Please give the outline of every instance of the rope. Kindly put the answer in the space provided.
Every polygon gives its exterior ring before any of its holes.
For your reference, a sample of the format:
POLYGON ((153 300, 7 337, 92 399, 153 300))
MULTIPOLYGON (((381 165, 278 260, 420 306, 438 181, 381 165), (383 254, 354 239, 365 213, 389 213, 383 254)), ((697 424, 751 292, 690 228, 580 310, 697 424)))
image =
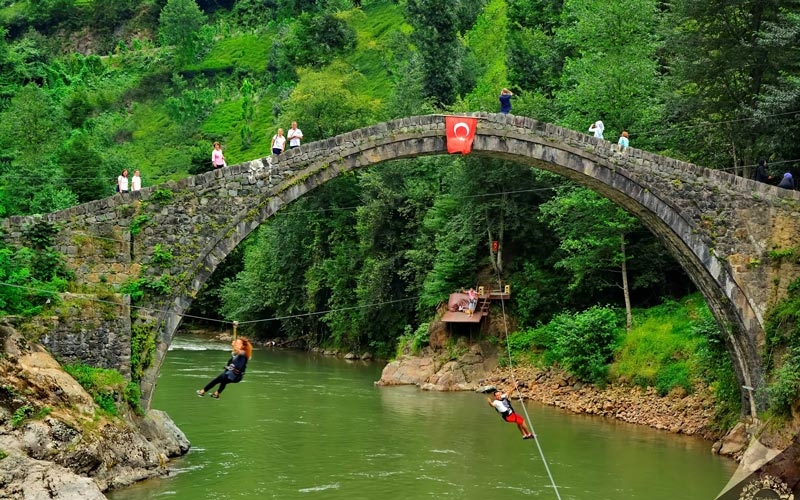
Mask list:
POLYGON ((524 414, 530 430, 533 434, 533 438, 537 446, 541 458, 548 476, 557 498, 561 500, 559 491, 549 467, 540 442, 534 428, 532 420, 529 415, 525 406, 523 397, 519 389, 513 368, 513 363, 509 337, 508 327, 506 315, 504 295, 501 280, 498 272, 498 285, 501 291, 500 295, 503 318, 503 325, 505 333, 507 351, 509 362, 509 367, 513 384, 518 397, 524 414))

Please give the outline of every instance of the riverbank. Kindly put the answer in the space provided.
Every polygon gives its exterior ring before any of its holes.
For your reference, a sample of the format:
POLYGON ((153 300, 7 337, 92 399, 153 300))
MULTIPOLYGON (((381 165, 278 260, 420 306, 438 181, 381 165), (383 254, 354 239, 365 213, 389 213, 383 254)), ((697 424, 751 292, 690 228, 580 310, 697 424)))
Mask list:
POLYGON ((721 431, 713 426, 714 398, 712 392, 700 387, 692 394, 687 394, 685 390, 675 390, 665 396, 660 396, 654 388, 643 389, 639 387, 624 385, 613 385, 603 388, 581 383, 568 374, 557 368, 538 369, 530 366, 515 367, 513 380, 509 368, 496 368, 484 380, 484 385, 492 385, 512 394, 514 378, 519 382, 520 393, 523 398, 576 413, 602 416, 680 434, 697 435, 709 440, 716 440, 722 437, 721 431))
POLYGON ((601 388, 580 382, 572 376, 556 367, 541 369, 530 366, 515 366, 513 378, 508 368, 499 366, 499 352, 490 342, 460 346, 462 354, 455 359, 448 352, 428 348, 417 354, 405 353, 386 365, 377 386, 416 385, 423 390, 444 391, 474 391, 493 386, 511 394, 514 380, 519 382, 522 398, 575 413, 601 416, 679 434, 699 436, 707 440, 715 441, 714 450, 722 454, 736 457, 746 446, 746 436, 737 433, 724 437, 725 432, 714 424, 715 402, 713 393, 706 388, 698 387, 692 395, 681 389, 674 390, 665 396, 660 396, 654 388, 643 389, 639 387, 626 385, 612 385, 601 388))
POLYGON ((126 486, 141 480, 168 474, 168 459, 187 453, 190 443, 165 412, 151 410, 144 416, 137 415, 119 403, 119 416, 114 416, 101 409, 91 395, 63 370, 60 364, 41 346, 29 342, 8 325, 0 325, 0 345, 3 349, 0 358, 0 488, 0 497, 15 500, 102 500, 106 498, 102 492, 126 486))

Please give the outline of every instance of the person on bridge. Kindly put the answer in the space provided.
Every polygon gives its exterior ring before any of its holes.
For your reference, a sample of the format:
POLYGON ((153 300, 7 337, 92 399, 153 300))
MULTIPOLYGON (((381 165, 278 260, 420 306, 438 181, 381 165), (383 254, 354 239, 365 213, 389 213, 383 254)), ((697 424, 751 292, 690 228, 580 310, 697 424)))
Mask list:
POLYGON ((506 394, 498 390, 494 391, 494 400, 491 398, 487 398, 488 403, 501 415, 504 421, 516 424, 524 439, 530 439, 534 437, 534 434, 529 430, 525 421, 520 415, 515 412, 506 394))
POLYGON ((629 147, 629 135, 627 131, 623 131, 618 141, 618 144, 621 150, 623 151, 629 147))
POLYGON ((123 169, 121 173, 118 177, 117 182, 116 191, 120 193, 128 193, 128 169, 123 169))
POLYGON ((499 97, 500 105, 500 112, 504 114, 509 114, 512 108, 511 99, 514 95, 509 89, 503 88, 501 92, 499 97))
POLYGON ((212 159, 212 164, 213 168, 221 168, 226 166, 225 158, 223 153, 219 142, 214 142, 213 147, 211 159, 212 159))
POLYGON ((139 170, 135 170, 133 177, 131 179, 131 191, 137 191, 141 190, 141 181, 140 172, 139 170))
POLYGON ((595 123, 591 124, 588 130, 593 133, 595 138, 603 139, 604 125, 602 120, 597 120, 595 123))
POLYGON ((292 149, 299 147, 303 138, 303 134, 301 130, 297 126, 297 122, 293 120, 291 127, 287 133, 287 137, 289 140, 289 148, 292 149))
POLYGON ((794 189, 794 183, 793 178, 791 173, 787 172, 783 174, 783 178, 778 185, 778 187, 788 189, 794 189))
POLYGON ((197 395, 202 397, 217 384, 219 384, 218 390, 212 394, 212 398, 218 399, 228 383, 237 383, 241 381, 246 370, 247 363, 252 355, 252 345, 246 337, 238 337, 231 344, 233 349, 232 356, 226 365, 225 369, 222 373, 212 380, 202 389, 196 391, 197 395))
POLYGON ((767 183, 772 179, 772 176, 768 175, 766 159, 760 158, 757 163, 757 166, 754 177, 755 180, 760 182, 767 183))
POLYGON ((280 155, 285 149, 286 138, 283 134, 283 129, 279 127, 277 134, 273 136, 271 146, 272 150, 272 154, 276 156, 280 155))

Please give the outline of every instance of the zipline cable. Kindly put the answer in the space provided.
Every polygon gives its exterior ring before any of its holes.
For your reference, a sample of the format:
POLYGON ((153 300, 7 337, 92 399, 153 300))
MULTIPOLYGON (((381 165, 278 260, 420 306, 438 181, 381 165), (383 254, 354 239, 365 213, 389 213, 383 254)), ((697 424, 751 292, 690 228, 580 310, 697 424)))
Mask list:
POLYGON ((527 411, 522 394, 518 386, 518 382, 514 373, 512 356, 505 305, 504 289, 498 270, 497 277, 498 287, 500 291, 500 299, 502 311, 503 325, 505 334, 507 351, 512 382, 530 430, 533 434, 533 438, 536 444, 544 466, 558 500, 561 500, 559 491, 549 467, 531 419, 527 411))
MULTIPOLYGON (((329 313, 371 308, 411 301, 418 300, 423 296, 416 296, 358 305, 291 315, 263 318, 258 320, 244 321, 231 321, 193 315, 182 313, 178 313, 169 309, 159 309, 130 305, 130 308, 155 313, 165 313, 175 314, 184 318, 195 319, 212 323, 217 323, 229 325, 237 324, 238 325, 262 323, 322 315, 329 313)), ((0 286, 4 286, 14 288, 26 290, 32 292, 57 295, 59 291, 38 288, 14 284, 4 282, 0 282, 0 286)), ((121 306, 118 302, 90 297, 78 294, 71 294, 81 300, 106 304, 121 306)))

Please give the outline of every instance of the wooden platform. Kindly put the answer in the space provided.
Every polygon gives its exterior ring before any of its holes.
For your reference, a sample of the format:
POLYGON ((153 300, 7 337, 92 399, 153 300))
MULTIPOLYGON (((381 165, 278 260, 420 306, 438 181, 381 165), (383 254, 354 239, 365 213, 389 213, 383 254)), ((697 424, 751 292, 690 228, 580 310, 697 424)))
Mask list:
POLYGON ((447 323, 480 323, 483 316, 478 312, 470 316, 465 313, 460 311, 456 312, 447 311, 441 318, 441 321, 447 323))

